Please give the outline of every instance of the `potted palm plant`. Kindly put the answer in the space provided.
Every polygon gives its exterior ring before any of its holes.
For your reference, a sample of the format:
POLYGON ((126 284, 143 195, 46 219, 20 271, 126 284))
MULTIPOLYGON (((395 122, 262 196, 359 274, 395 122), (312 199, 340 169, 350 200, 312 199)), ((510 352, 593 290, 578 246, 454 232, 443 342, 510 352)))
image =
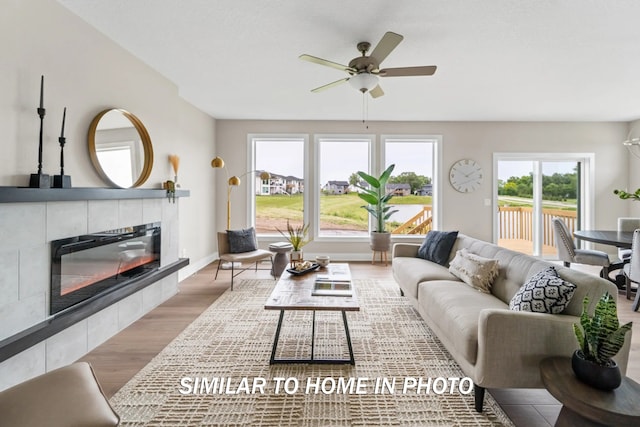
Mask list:
POLYGON ((374 251, 388 251, 390 247, 390 233, 386 231, 386 222, 394 212, 399 212, 396 210, 391 210, 389 203, 394 194, 386 192, 386 185, 396 164, 392 164, 377 178, 370 175, 362 171, 356 173, 369 185, 369 189, 358 184, 357 187, 363 191, 357 194, 363 200, 369 204, 362 207, 368 211, 375 220, 375 228, 371 233, 371 249, 374 251))
POLYGON ((292 226, 287 219, 287 224, 286 233, 281 230, 276 228, 287 240, 293 247, 291 255, 291 260, 292 264, 296 262, 302 262, 303 258, 302 247, 308 243, 309 243, 308 234, 309 224, 297 226, 292 226))
POLYGON ((572 368, 578 379, 596 388, 604 390, 611 390, 617 388, 621 383, 621 375, 618 364, 611 358, 617 354, 624 344, 626 333, 632 328, 632 322, 620 326, 617 315, 617 309, 615 300, 609 293, 605 293, 598 302, 595 308, 594 315, 590 316, 587 311, 589 300, 586 296, 583 301, 583 309, 580 320, 580 325, 574 323, 573 328, 580 348, 574 352, 572 359, 572 368))

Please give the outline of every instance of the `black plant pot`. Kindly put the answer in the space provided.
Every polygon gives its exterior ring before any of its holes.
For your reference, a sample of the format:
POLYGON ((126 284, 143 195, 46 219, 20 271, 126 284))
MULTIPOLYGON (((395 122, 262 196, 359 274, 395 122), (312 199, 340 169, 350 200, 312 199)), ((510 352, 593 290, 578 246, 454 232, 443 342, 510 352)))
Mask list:
POLYGON ((620 386, 622 379, 619 367, 612 359, 612 366, 603 366, 585 359, 581 350, 577 350, 573 353, 572 360, 572 368, 577 378, 581 381, 595 388, 602 390, 612 390, 620 386))

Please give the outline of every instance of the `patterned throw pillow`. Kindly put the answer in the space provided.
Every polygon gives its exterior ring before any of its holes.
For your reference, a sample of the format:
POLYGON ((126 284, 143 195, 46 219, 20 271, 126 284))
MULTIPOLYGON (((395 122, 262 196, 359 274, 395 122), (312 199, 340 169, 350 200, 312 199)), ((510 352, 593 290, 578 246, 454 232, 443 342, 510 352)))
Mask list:
POLYGON ((542 313, 559 314, 565 309, 572 297, 577 286, 559 277, 555 267, 548 267, 548 268, 532 276, 516 293, 511 300, 509 306, 511 310, 518 311, 525 311, 542 313))
POLYGON ((455 257, 451 262, 449 270, 453 275, 459 278, 472 287, 484 293, 490 293, 491 286, 494 280, 498 276, 499 270, 498 260, 485 258, 470 252, 465 248, 457 251, 455 257))
POLYGON ((227 230, 228 241, 229 245, 229 253, 239 253, 248 252, 252 251, 257 250, 257 243, 255 234, 255 230, 252 226, 251 228, 236 230, 227 230))

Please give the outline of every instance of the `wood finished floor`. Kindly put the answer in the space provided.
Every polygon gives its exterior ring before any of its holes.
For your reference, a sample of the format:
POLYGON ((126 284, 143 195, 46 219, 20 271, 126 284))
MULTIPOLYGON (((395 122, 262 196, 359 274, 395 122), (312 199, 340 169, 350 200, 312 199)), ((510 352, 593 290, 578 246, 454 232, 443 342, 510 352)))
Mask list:
MULTIPOLYGON (((180 283, 179 293, 147 314, 127 328, 80 359, 91 363, 107 396, 111 397, 185 328, 230 287, 230 272, 221 270, 218 280, 214 281, 216 264, 211 264, 180 283)), ((543 389, 502 389, 490 391, 517 427, 548 427, 554 424, 561 407, 558 401, 543 389)), ((362 263, 350 263, 353 278, 392 279, 390 265, 362 263)), ((640 334, 635 326, 627 375, 640 383, 640 334)), ((621 293, 618 306, 620 322, 640 321, 640 313, 631 311, 631 301, 627 301, 621 293)), ((236 279, 249 278, 270 278, 267 271, 248 271, 236 279)), ((587 271, 595 272, 588 267, 581 267, 587 271)))

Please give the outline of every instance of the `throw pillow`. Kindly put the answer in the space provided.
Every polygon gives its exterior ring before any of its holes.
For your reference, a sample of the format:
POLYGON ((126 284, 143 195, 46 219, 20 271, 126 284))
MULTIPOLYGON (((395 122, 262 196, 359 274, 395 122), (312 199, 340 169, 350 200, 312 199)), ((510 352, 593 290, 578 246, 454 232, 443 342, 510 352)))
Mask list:
POLYGON ((577 286, 560 278, 555 268, 551 266, 532 276, 516 293, 511 300, 509 306, 511 310, 520 311, 526 311, 542 313, 559 314, 565 309, 574 293, 577 286))
POLYGON ((451 251, 458 235, 458 231, 453 231, 447 232, 431 230, 427 234, 423 242, 418 251, 418 257, 437 263, 443 266, 447 264, 451 251))
POLYGON ((227 230, 228 241, 229 245, 229 253, 240 253, 252 251, 257 250, 257 243, 255 234, 255 230, 252 226, 251 228, 236 230, 227 230))
POLYGON ((465 283, 478 290, 485 293, 490 293, 491 286, 495 278, 498 276, 499 270, 498 260, 486 258, 470 252, 465 248, 457 251, 455 256, 450 265, 449 270, 453 275, 461 279, 465 283))

